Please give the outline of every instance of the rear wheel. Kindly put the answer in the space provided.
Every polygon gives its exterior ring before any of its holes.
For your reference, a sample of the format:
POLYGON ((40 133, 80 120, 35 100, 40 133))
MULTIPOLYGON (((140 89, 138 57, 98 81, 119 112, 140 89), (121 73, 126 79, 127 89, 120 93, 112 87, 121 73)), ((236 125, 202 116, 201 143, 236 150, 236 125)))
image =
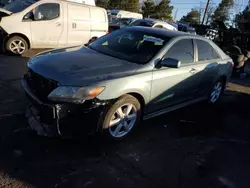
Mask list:
POLYGON ((21 55, 27 51, 28 49, 28 45, 26 41, 26 40, 21 37, 17 36, 12 36, 14 37, 9 38, 6 44, 6 49, 11 52, 17 55, 21 55))
POLYGON ((109 108, 104 116, 102 123, 101 121, 102 132, 107 136, 110 138, 117 139, 121 139, 127 136, 132 130, 140 121, 141 117, 141 106, 138 100, 134 97, 130 95, 125 95, 119 99, 109 108))

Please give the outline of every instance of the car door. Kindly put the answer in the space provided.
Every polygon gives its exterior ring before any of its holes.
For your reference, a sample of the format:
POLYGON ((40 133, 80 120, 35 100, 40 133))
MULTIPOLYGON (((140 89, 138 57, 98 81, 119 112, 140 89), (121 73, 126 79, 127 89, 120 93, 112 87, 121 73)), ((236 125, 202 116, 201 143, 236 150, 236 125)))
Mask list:
POLYGON ((195 46, 197 47, 198 61, 196 67, 197 75, 199 75, 199 77, 200 83, 199 83, 197 95, 204 95, 208 93, 211 89, 216 80, 214 79, 218 78, 217 76, 219 73, 218 63, 221 59, 220 55, 216 51, 210 44, 210 43, 204 40, 200 40, 199 39, 195 40, 195 46))
POLYGON ((59 3, 44 3, 39 5, 34 9, 32 10, 34 17, 33 22, 32 20, 30 25, 31 29, 31 37, 32 43, 35 48, 53 48, 58 47, 58 44, 63 32, 63 21, 62 8, 59 3))
POLYGON ((168 68, 164 67, 158 68, 154 68, 153 73, 152 85, 151 98, 151 112, 154 111, 159 110, 185 102, 194 98, 194 94, 197 88, 199 82, 196 78, 195 65, 196 67, 194 48, 193 39, 182 39, 178 41, 168 50, 163 59, 168 58, 176 59, 181 61, 181 67, 177 68, 168 68))

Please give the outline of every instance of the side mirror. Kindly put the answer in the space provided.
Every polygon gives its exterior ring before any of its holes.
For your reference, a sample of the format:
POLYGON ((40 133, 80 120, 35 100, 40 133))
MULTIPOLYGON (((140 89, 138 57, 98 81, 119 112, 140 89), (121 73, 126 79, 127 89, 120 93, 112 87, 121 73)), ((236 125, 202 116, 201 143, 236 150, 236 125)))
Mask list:
POLYGON ((174 68, 179 68, 181 65, 181 61, 177 60, 178 59, 167 58, 161 61, 161 66, 165 67, 174 68))
POLYGON ((32 20, 33 22, 34 18, 34 15, 32 11, 28 13, 24 16, 23 20, 27 21, 32 20))
POLYGON ((98 39, 98 37, 93 37, 88 41, 89 42, 83 45, 86 47, 88 47, 90 43, 91 43, 98 39))

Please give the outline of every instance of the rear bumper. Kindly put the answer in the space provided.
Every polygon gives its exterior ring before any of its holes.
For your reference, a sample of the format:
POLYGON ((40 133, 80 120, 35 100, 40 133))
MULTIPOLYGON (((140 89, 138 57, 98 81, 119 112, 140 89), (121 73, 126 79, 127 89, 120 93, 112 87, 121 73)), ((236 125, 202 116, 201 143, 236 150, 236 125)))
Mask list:
POLYGON ((93 101, 89 101, 89 103, 81 105, 65 103, 55 104, 49 104, 42 101, 37 98, 28 86, 25 80, 23 80, 22 84, 29 102, 29 106, 27 107, 26 114, 30 127, 40 135, 50 137, 55 137, 72 138, 81 137, 97 131, 98 129, 98 122, 102 114, 108 103, 108 102, 93 101))

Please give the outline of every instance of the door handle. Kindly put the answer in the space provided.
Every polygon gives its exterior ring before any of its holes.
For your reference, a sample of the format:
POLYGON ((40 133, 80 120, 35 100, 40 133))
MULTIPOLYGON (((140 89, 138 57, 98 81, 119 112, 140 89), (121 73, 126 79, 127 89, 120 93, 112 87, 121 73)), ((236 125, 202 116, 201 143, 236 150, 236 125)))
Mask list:
POLYGON ((72 28, 76 28, 77 27, 76 23, 72 23, 72 28))
POLYGON ((61 23, 57 22, 56 25, 58 27, 62 26, 61 25, 61 23))
POLYGON ((197 71, 197 70, 193 68, 189 71, 191 74, 195 74, 197 71))

